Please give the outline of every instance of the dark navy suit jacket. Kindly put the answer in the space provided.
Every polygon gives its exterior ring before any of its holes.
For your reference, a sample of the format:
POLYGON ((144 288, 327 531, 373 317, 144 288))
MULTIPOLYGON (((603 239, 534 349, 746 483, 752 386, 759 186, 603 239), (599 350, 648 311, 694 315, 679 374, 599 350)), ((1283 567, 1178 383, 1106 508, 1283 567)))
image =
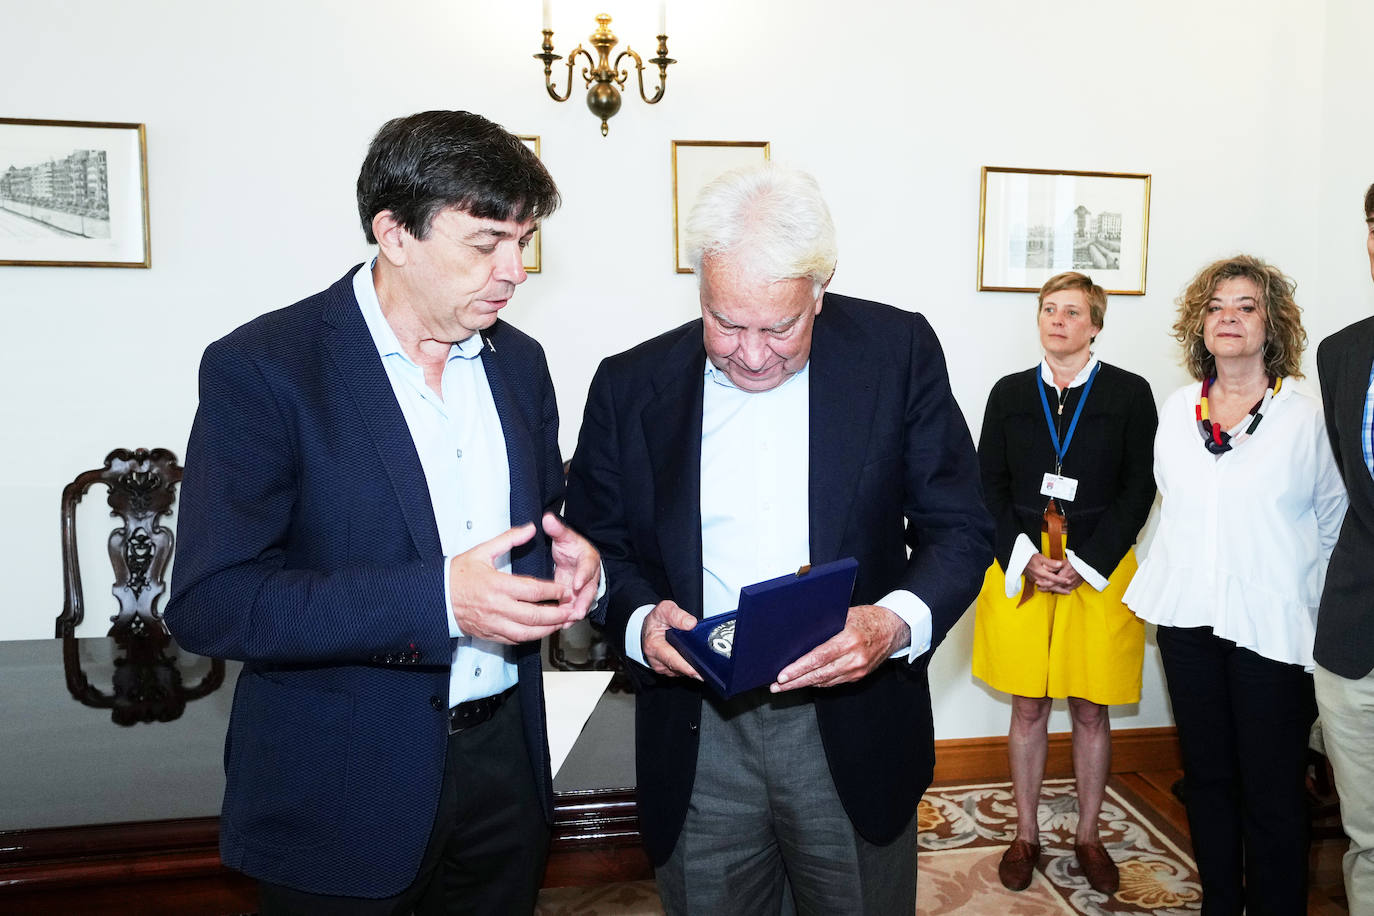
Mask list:
POLYGON ((1374 316, 1357 322, 1325 339, 1319 347, 1317 361, 1327 429, 1336 461, 1348 490, 1349 506, 1329 562, 1318 618, 1314 654, 1317 664, 1347 679, 1361 679, 1374 670, 1374 570, 1369 559, 1374 555, 1374 482, 1363 459, 1362 418, 1371 365, 1374 360, 1374 316))
MULTIPOLYGON (((200 403, 189 441, 181 499, 173 592, 164 617, 179 643, 190 652, 242 660, 225 750, 226 788, 221 824, 221 853, 226 864, 251 876, 317 893, 373 897, 397 894, 413 881, 433 823, 443 774, 451 650, 443 583, 444 561, 424 473, 404 419, 352 291, 353 270, 324 292, 248 323, 207 348, 201 365, 200 403)), ((499 321, 483 335, 489 344, 481 356, 503 430, 510 472, 512 525, 521 525, 560 505, 563 489, 554 393, 541 347, 523 333, 499 321)), ((552 801, 538 646, 517 647, 523 726, 548 816, 552 801)), ((546 577, 553 571, 543 532, 513 554, 513 572, 546 577)))
MULTIPOLYGON (((828 293, 814 327, 809 381, 809 539, 812 564, 853 556, 860 562, 852 604, 873 604, 894 589, 906 588, 925 601, 932 611, 932 651, 971 603, 992 558, 993 523, 982 503, 978 462, 965 421, 951 393, 941 347, 924 317, 886 306, 828 293)), ((609 641, 623 655, 626 622, 637 607, 669 599, 697 617, 702 613, 700 466, 705 353, 700 319, 604 361, 593 380, 571 469, 566 514, 601 551, 610 588, 603 622, 609 641)), ((903 830, 933 775, 933 724, 926 672, 929 652, 914 664, 887 661, 861 682, 814 691, 818 722, 835 786, 856 830, 873 843, 888 843, 903 830)), ((642 833, 652 860, 661 864, 671 852, 683 823, 694 779, 703 688, 693 679, 660 677, 642 666, 627 663, 637 687, 637 782, 642 833)))

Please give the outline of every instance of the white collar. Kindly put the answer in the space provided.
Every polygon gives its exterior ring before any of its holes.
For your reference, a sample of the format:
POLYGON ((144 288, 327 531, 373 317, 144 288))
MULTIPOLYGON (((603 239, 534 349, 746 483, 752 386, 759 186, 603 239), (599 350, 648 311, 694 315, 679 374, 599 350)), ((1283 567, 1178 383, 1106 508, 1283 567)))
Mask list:
MULTIPOLYGON (((705 367, 704 374, 705 378, 723 387, 744 391, 738 388, 725 372, 716 367, 708 356, 705 367)), ((796 380, 809 375, 809 357, 804 366, 774 389, 767 389, 771 391, 786 387, 796 380)))
MULTIPOLYGON (((1069 384, 1065 390, 1080 386, 1086 383, 1092 372, 1100 362, 1095 354, 1090 354, 1090 359, 1069 384)), ((1053 372, 1046 359, 1042 359, 1040 370, 1040 377, 1047 384, 1058 389, 1054 379, 1053 372)))

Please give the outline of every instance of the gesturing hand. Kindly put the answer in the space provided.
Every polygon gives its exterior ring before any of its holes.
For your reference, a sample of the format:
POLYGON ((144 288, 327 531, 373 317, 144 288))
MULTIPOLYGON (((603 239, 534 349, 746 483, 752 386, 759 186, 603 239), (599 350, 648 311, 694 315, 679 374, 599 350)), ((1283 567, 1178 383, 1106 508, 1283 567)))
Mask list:
POLYGON ((507 574, 495 569, 495 559, 532 539, 535 532, 534 524, 528 524, 513 528, 450 559, 450 582, 452 614, 464 634, 506 644, 514 644, 537 640, 581 618, 582 614, 576 611, 575 589, 568 583, 507 574))
POLYGON ((782 670, 770 690, 775 693, 810 686, 827 687, 858 680, 868 674, 900 648, 910 643, 909 626, 892 611, 879 606, 863 605, 850 608, 844 629, 782 670))
POLYGON ((550 539, 555 570, 554 581, 566 587, 570 594, 570 608, 575 614, 573 621, 585 616, 596 596, 600 581, 600 559, 598 551, 584 538, 565 525, 553 513, 545 513, 542 520, 544 531, 550 539))
POLYGON ((659 602, 645 619, 642 632, 641 647, 646 661, 652 670, 661 675, 672 676, 684 676, 702 680, 701 676, 666 639, 667 628, 690 629, 698 623, 697 619, 670 600, 659 602))

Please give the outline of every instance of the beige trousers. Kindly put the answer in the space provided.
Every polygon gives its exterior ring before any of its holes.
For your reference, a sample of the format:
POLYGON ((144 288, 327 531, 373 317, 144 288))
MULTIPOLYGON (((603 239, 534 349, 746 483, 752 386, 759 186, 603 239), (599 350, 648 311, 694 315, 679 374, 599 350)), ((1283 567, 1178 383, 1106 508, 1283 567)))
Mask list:
POLYGON ((1352 842, 1343 862, 1345 881, 1351 916, 1374 916, 1374 671, 1358 680, 1344 678, 1317 665, 1314 675, 1316 696, 1327 755, 1332 764, 1340 800, 1343 827, 1352 842))

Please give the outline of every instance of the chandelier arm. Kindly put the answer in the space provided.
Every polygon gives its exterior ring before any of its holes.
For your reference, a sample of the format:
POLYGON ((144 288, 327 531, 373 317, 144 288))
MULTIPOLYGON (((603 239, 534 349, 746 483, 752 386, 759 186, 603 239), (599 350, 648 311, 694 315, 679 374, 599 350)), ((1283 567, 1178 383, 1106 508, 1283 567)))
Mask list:
POLYGON ((648 63, 657 66, 659 71, 659 83, 652 98, 647 96, 644 89, 643 73, 644 67, 637 54, 635 55, 638 71, 639 90, 642 99, 648 104, 655 104, 662 99, 666 90, 667 67, 677 61, 668 57, 667 35, 658 35, 659 44, 656 57, 650 59, 648 63))
POLYGON ((614 78, 619 86, 623 89, 628 79, 628 71, 620 68, 621 60, 627 56, 634 60, 636 68, 640 73, 641 98, 643 97, 642 72, 644 65, 640 55, 627 45, 625 49, 617 55, 613 67, 614 78))
POLYGON ((552 79, 552 67, 553 61, 562 59, 561 55, 553 55, 549 32, 546 36, 544 53, 532 55, 537 59, 541 59, 545 62, 546 89, 550 97, 557 102, 567 101, 571 95, 573 72, 575 68, 575 62, 579 54, 590 57, 580 44, 566 59, 567 73, 566 88, 561 96, 558 92, 552 79))
MULTIPOLYGON (((568 69, 567 87, 564 96, 560 101, 565 100, 570 97, 573 78, 573 73, 578 56, 585 57, 589 67, 592 63, 592 56, 583 46, 579 45, 569 56, 567 65, 568 69)), ((582 74, 585 81, 587 75, 587 68, 584 66, 582 74)))

